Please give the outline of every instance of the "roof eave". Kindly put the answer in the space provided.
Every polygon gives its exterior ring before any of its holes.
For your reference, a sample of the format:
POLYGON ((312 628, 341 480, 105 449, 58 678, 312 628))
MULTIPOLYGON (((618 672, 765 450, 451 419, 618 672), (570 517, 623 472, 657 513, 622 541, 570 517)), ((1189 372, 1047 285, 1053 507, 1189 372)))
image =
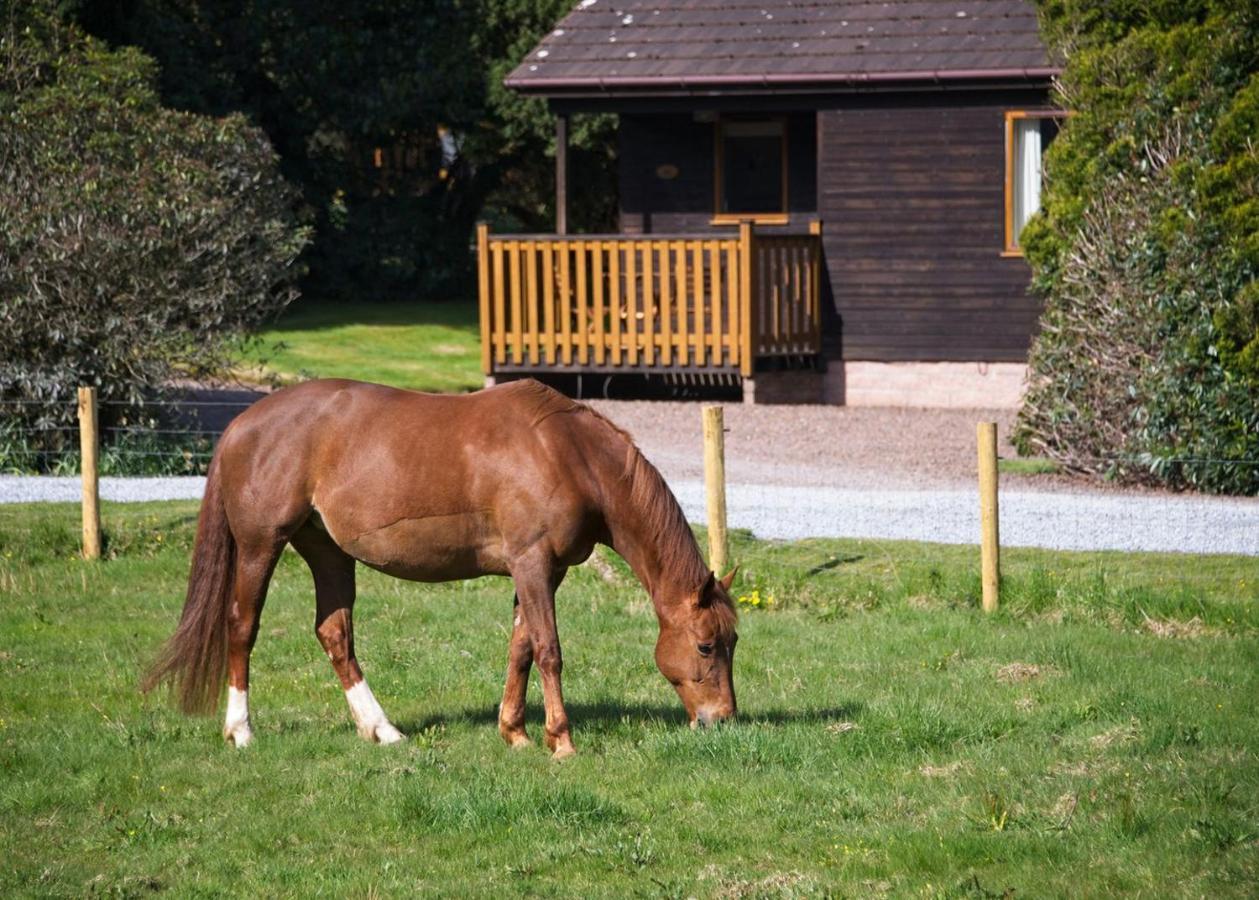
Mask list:
POLYGON ((1061 67, 1044 66, 977 69, 923 70, 901 72, 798 74, 663 76, 553 77, 519 76, 514 72, 504 80, 505 86, 523 94, 555 97, 574 94, 611 96, 618 95, 648 96, 659 93, 774 91, 789 89, 809 91, 879 85, 917 86, 958 82, 1025 80, 1029 82, 1044 83, 1061 74, 1061 67))

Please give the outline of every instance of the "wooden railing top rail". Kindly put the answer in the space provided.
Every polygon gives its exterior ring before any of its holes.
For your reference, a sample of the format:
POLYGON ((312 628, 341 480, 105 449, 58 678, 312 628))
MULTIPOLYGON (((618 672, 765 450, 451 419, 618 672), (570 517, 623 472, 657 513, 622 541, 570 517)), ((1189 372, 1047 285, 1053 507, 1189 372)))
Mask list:
MULTIPOLYGON (((693 233, 657 233, 638 235, 616 234, 575 234, 493 233, 488 235, 490 241, 575 242, 607 242, 628 243, 674 241, 736 241, 740 238, 737 232, 727 233, 701 234, 693 233)), ((810 235, 797 235, 805 238, 810 235)))

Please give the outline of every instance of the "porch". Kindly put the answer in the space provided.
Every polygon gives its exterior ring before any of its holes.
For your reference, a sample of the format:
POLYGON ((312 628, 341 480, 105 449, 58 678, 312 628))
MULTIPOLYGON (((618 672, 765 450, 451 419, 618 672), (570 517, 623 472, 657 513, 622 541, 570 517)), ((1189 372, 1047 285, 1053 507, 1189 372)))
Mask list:
POLYGON ((641 235, 492 235, 484 224, 478 228, 478 265, 482 367, 487 379, 513 373, 710 373, 738 377, 746 383, 761 369, 815 369, 821 349, 821 227, 814 221, 806 235, 758 234, 748 222, 729 234, 641 235))

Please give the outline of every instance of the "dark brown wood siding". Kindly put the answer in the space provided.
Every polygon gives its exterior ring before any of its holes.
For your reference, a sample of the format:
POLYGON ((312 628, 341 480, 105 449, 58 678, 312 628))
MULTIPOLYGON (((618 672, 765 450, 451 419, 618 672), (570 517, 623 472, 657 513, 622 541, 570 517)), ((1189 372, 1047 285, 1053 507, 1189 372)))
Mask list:
MULTIPOLYGON (((689 113, 621 114, 618 135, 620 198, 620 224, 622 233, 705 233, 713 229, 715 173, 714 168, 714 124, 710 121, 696 121, 695 114, 689 113), (664 164, 678 169, 676 178, 662 179, 657 172, 664 164)), ((793 229, 800 230, 817 216, 816 118, 814 111, 787 113, 788 169, 788 205, 793 229)), ((731 231, 733 226, 723 226, 714 230, 731 231)), ((771 110, 764 115, 782 115, 771 110)))
POLYGON ((1023 258, 1003 257, 1004 173, 1004 110, 1045 105, 1044 92, 995 94, 868 98, 819 112, 819 215, 823 222, 824 249, 840 340, 829 334, 831 348, 838 344, 845 359, 893 361, 1024 361, 1041 307, 1028 290, 1030 271, 1023 258))

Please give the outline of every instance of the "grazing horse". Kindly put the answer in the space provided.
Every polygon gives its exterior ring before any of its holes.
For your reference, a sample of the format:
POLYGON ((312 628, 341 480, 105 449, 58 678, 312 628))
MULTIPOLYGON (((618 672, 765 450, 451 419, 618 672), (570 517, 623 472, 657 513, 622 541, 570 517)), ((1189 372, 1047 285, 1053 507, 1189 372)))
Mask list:
POLYGON ((186 600, 179 625, 145 680, 144 690, 171 681, 184 712, 212 712, 228 683, 224 738, 243 748, 252 738, 248 708, 249 661, 271 575, 285 544, 291 544, 313 571, 316 603, 315 631, 341 682, 361 737, 388 744, 402 739, 370 691, 355 656, 352 626, 356 561, 396 577, 432 583, 490 574, 511 576, 515 586, 514 624, 498 728, 512 747, 529 743, 525 728, 525 699, 530 666, 539 666, 544 697, 546 744, 558 758, 574 752, 561 689, 562 662, 553 598, 568 569, 588 558, 597 542, 610 546, 625 559, 653 600, 660 628, 655 654, 659 669, 677 691, 693 726, 731 717, 736 708, 732 676, 736 615, 728 592, 733 573, 719 581, 704 563, 680 507, 656 469, 640 453, 628 435, 598 413, 530 379, 462 396, 431 395, 345 380, 319 380, 282 390, 257 402, 227 427, 211 461, 198 527, 186 600))

